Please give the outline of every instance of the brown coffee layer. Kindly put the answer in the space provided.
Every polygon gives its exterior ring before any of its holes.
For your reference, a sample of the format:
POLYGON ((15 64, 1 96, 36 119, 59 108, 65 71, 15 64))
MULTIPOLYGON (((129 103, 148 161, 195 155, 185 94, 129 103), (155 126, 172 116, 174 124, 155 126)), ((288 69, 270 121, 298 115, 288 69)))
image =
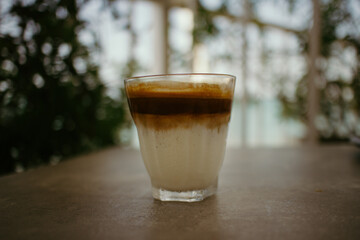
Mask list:
POLYGON ((202 125, 210 129, 217 129, 219 130, 221 126, 227 125, 230 120, 230 113, 214 114, 191 114, 169 115, 162 115, 144 114, 134 113, 133 118, 138 128, 139 127, 149 128, 157 130, 167 130, 173 128, 190 128, 196 125, 202 125))
POLYGON ((231 99, 201 98, 182 98, 166 97, 168 98, 160 97, 151 98, 147 97, 140 97, 136 98, 129 98, 129 104, 131 112, 135 113, 146 114, 163 115, 186 114, 211 114, 226 113, 230 113, 231 109, 232 101, 231 99))

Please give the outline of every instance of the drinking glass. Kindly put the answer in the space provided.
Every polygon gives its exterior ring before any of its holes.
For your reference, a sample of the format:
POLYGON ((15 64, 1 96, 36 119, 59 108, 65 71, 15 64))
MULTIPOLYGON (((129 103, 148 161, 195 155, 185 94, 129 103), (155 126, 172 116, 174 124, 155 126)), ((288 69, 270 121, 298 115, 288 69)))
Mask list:
POLYGON ((177 74, 155 75, 129 78, 125 80, 125 89, 131 114, 137 129, 142 157, 151 181, 153 198, 164 201, 183 201, 187 202, 200 201, 216 192, 219 172, 224 159, 228 126, 230 118, 235 82, 235 76, 224 74, 177 74))

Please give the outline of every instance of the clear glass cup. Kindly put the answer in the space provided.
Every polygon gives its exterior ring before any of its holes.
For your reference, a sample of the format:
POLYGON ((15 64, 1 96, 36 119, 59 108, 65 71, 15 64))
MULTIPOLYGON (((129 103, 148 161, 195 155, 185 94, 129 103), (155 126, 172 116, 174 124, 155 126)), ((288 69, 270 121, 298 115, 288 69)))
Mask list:
POLYGON ((197 74, 174 74, 134 77, 125 80, 125 88, 130 110, 137 129, 142 157, 151 180, 153 198, 164 201, 183 201, 187 202, 200 201, 216 192, 219 172, 225 155, 226 141, 235 84, 235 77, 227 74, 197 74))

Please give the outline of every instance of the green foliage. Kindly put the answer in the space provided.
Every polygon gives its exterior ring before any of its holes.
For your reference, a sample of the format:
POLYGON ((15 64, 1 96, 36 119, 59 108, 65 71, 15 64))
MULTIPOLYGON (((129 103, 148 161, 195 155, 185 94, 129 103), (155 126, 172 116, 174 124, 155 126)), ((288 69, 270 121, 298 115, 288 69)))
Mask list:
POLYGON ((306 104, 305 106, 307 92, 306 81, 307 75, 305 75, 298 83, 295 93, 295 100, 289 98, 281 89, 278 95, 278 98, 282 104, 282 110, 281 114, 283 118, 288 118, 300 119, 301 121, 305 121, 306 119, 306 104))
MULTIPOLYGON (((333 43, 339 39, 337 32, 341 24, 346 22, 351 21, 351 16, 348 11, 346 2, 342 0, 332 0, 327 3, 322 5, 321 10, 321 55, 326 58, 331 57, 331 48, 333 43)), ((308 52, 309 48, 309 42, 307 36, 303 35, 299 35, 300 44, 304 52, 308 52)))
POLYGON ((200 43, 201 43, 207 38, 212 36, 216 36, 219 32, 219 30, 215 24, 214 25, 213 17, 206 8, 202 6, 201 2, 198 3, 198 4, 195 22, 195 26, 193 32, 193 39, 194 45, 200 43))
POLYGON ((16 19, 18 28, 5 33, 0 32, 0 129, 0 174, 8 173, 14 171, 17 166, 28 168, 49 162, 54 159, 61 159, 98 148, 115 144, 117 140, 116 132, 124 120, 124 99, 113 99, 105 95, 106 88, 98 76, 98 66, 91 61, 89 50, 78 39, 78 34, 85 26, 85 22, 78 19, 79 10, 84 2, 72 0, 37 0, 27 6, 21 1, 14 1, 10 11, 2 17, 1 25, 9 19, 16 19))
MULTIPOLYGON (((332 0, 323 4, 321 10, 321 54, 322 66, 320 70, 320 75, 323 82, 320 92, 320 121, 317 123, 321 141, 335 141, 347 139, 350 134, 356 133, 357 129, 356 123, 350 119, 354 116, 359 122, 360 114, 360 45, 359 33, 353 28, 352 24, 356 25, 355 20, 351 15, 346 1, 336 0, 332 0), (357 65, 352 69, 353 73, 350 80, 341 78, 335 79, 327 79, 328 75, 327 73, 330 69, 329 60, 334 59, 342 61, 344 49, 350 49, 355 52, 357 65), (339 29, 347 29, 345 36, 339 36, 339 29)), ((294 100, 289 98, 281 91, 279 97, 283 107, 282 115, 285 117, 306 120, 306 107, 307 85, 306 83, 307 73, 298 83, 294 100)), ((309 40, 307 36, 300 35, 298 37, 304 54, 308 53, 309 40)))

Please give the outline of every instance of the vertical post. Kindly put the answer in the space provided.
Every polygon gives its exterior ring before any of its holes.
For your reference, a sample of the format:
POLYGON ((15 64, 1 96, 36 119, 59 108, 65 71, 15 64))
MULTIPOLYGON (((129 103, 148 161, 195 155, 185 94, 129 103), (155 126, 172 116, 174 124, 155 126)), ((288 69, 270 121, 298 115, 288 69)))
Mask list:
POLYGON ((319 111, 319 90, 317 86, 318 73, 317 64, 320 53, 321 41, 321 12, 319 2, 318 0, 312 0, 313 10, 313 23, 312 27, 310 31, 309 42, 309 76, 307 86, 308 84, 307 109, 307 143, 310 145, 316 145, 318 142, 318 133, 316 128, 315 121, 317 115, 319 111))
MULTIPOLYGON (((130 35, 131 40, 129 46, 129 60, 132 61, 135 59, 135 48, 137 39, 137 35, 133 27, 133 20, 135 0, 131 0, 130 5, 128 16, 128 27, 130 35)), ((130 76, 126 76, 129 77, 134 74, 134 72, 128 72, 128 74, 130 76)))
MULTIPOLYGON (((242 71, 241 84, 242 88, 241 109, 241 143, 243 148, 247 147, 247 110, 248 95, 247 88, 247 30, 246 32, 247 26, 247 22, 243 20, 242 27, 241 37, 242 39, 242 47, 241 45, 242 51, 241 63, 242 71)), ((245 17, 245 18, 248 16, 247 11, 248 13, 249 8, 247 0, 245 0, 243 6, 245 17)))
POLYGON ((169 72, 169 55, 168 51, 169 47, 169 36, 168 32, 169 28, 168 11, 169 11, 168 1, 164 1, 163 4, 163 33, 163 44, 164 49, 163 53, 164 63, 164 73, 168 74, 169 72))
POLYGON ((156 61, 153 62, 153 68, 154 74, 161 74, 161 73, 165 74, 169 72, 168 49, 169 48, 168 43, 168 29, 169 25, 168 20, 168 13, 169 7, 167 1, 158 1, 155 6, 154 11, 154 20, 153 18, 154 23, 153 25, 154 29, 153 33, 154 35, 153 42, 153 46, 154 56, 156 56, 156 61))
MULTIPOLYGON (((265 122, 265 110, 266 110, 264 101, 262 101, 258 104, 257 109, 257 139, 258 143, 262 144, 267 143, 264 141, 265 137, 265 128, 264 130, 265 122)), ((265 48, 265 39, 264 32, 265 30, 261 28, 260 31, 260 44, 259 48, 260 54, 260 64, 257 76, 259 82, 261 86, 264 86, 265 82, 264 74, 266 67, 265 69, 266 62, 265 57, 266 59, 265 48)))
MULTIPOLYGON (((196 25, 198 8, 198 4, 199 4, 198 0, 189 0, 191 1, 187 1, 188 6, 193 13, 193 28, 192 30, 196 29, 196 25)), ((190 54, 190 64, 192 72, 195 72, 195 68, 196 56, 197 58, 196 53, 197 44, 195 41, 193 33, 192 36, 192 48, 190 54)))

